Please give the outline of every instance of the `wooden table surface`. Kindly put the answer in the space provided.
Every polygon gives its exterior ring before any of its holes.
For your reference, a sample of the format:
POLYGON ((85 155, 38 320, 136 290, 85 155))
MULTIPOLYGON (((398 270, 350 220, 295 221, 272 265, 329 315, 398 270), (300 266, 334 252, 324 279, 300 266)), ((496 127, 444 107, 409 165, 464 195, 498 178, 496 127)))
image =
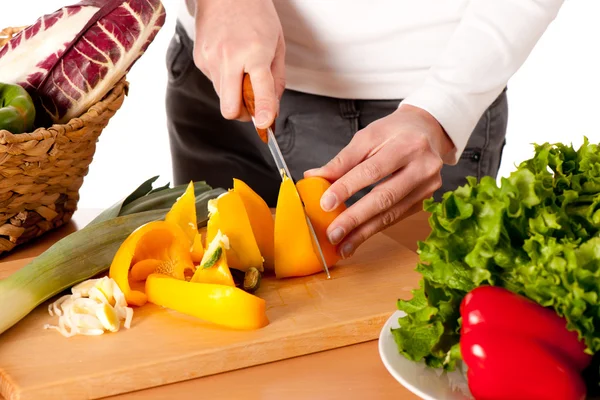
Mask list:
MULTIPOLYGON (((378 351, 378 344, 376 340, 364 343, 257 366, 112 397, 109 399, 190 399, 205 398, 213 400, 224 399, 264 400, 279 399, 293 400, 300 399, 373 399, 413 400, 418 398, 398 383, 387 371, 381 361, 378 351)), ((31 244, 22 246, 9 255, 0 259, 0 279, 7 275, 9 263, 38 255, 62 237, 86 225, 100 210, 83 209, 76 212, 71 223, 55 231, 48 233, 31 244)), ((420 212, 387 229, 384 233, 399 243, 414 251, 418 240, 423 240, 429 232, 426 213, 420 212)))

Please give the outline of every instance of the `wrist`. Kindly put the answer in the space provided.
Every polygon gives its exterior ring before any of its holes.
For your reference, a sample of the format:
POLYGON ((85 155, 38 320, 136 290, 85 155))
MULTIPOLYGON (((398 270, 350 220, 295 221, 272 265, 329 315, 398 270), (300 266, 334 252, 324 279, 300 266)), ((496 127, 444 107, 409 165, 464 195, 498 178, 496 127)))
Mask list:
POLYGON ((439 155, 443 159, 455 149, 454 143, 438 120, 429 112, 419 107, 407 104, 402 104, 399 108, 415 115, 429 128, 425 130, 432 147, 439 155))

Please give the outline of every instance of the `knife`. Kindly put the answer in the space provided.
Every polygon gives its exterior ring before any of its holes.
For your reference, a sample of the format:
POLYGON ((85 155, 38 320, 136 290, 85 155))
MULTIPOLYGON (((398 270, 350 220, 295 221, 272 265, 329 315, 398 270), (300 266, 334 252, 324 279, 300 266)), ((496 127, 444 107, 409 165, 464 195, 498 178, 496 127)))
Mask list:
MULTIPOLYGON (((269 127, 265 129, 256 127, 255 116, 255 102, 253 90, 249 74, 245 73, 243 78, 242 93, 243 100, 246 107, 252 118, 253 123, 258 134, 262 141, 267 144, 283 181, 286 176, 293 181, 292 176, 287 166, 274 135, 273 129, 275 122, 269 127)), ((324 255, 313 226, 306 213, 304 203, 296 188, 296 192, 301 200, 305 217, 311 234, 318 250, 323 269, 327 275, 327 279, 331 278, 327 264, 324 255)))

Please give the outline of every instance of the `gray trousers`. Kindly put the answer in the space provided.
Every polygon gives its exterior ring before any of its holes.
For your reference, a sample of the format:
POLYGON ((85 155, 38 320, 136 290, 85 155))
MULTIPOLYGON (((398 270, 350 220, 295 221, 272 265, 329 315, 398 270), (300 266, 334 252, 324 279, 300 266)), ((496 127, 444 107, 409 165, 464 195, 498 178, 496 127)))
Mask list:
MULTIPOLYGON (((251 122, 230 121, 223 118, 220 112, 218 97, 211 82, 195 65, 192 57, 193 43, 179 24, 167 52, 168 84, 166 95, 166 105, 174 184, 203 180, 214 187, 231 188, 234 177, 245 181, 273 208, 276 204, 281 179, 266 145, 260 140, 251 122)), ((360 100, 332 98, 285 90, 280 103, 280 111, 276 121, 275 135, 294 179, 301 179, 306 170, 324 165, 346 146, 357 131, 396 110, 401 100, 360 100)), ((508 114, 506 91, 503 92, 481 117, 457 165, 442 167, 442 186, 433 196, 438 199, 446 192, 466 183, 466 176, 474 176, 479 179, 486 174, 496 178, 504 145, 508 114)), ((352 203, 369 191, 370 187, 353 196, 348 203, 352 203)))

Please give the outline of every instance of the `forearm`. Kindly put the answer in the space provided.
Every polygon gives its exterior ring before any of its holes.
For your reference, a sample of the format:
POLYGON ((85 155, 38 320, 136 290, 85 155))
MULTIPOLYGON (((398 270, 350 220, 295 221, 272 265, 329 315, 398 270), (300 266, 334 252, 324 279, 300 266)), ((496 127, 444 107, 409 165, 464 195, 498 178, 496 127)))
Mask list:
POLYGON ((468 139, 481 116, 501 92, 512 75, 521 67, 539 39, 556 16, 564 0, 472 0, 467 7, 464 16, 445 49, 430 70, 422 86, 406 98, 403 102, 426 110, 438 120, 454 143, 455 148, 445 159, 446 163, 455 164, 463 151, 468 139))

